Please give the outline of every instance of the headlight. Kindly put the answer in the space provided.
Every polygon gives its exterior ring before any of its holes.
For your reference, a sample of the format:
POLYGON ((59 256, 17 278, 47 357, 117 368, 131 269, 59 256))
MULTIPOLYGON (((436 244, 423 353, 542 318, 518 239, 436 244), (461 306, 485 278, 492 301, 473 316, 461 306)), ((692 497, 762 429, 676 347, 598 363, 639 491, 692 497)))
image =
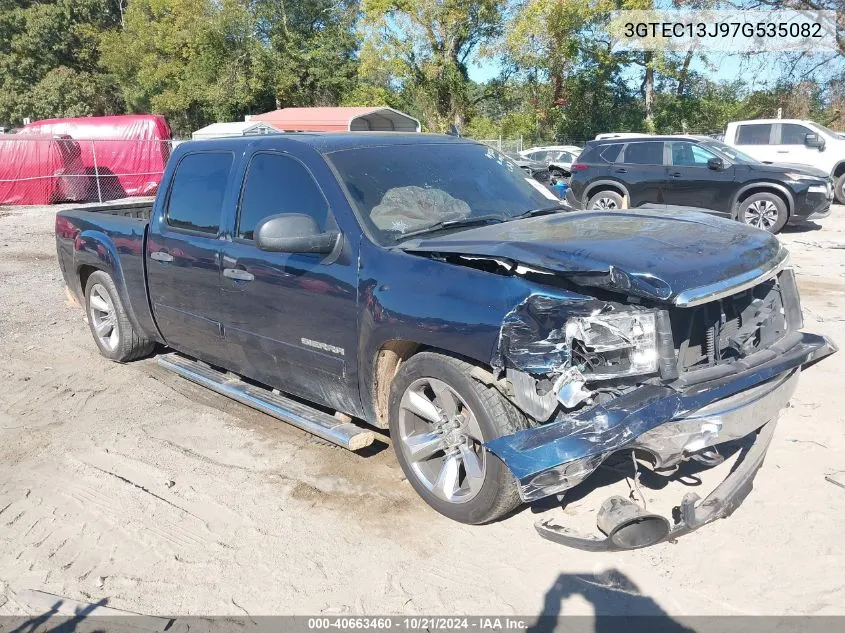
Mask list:
POLYGON ((658 371, 660 357, 657 332, 657 311, 627 311, 584 317, 574 317, 566 323, 566 339, 570 341, 571 363, 578 368, 588 381, 654 373, 658 371))
POLYGON ((810 180, 819 180, 819 177, 807 174, 796 173, 792 172, 788 172, 784 174, 786 179, 797 181, 810 180))

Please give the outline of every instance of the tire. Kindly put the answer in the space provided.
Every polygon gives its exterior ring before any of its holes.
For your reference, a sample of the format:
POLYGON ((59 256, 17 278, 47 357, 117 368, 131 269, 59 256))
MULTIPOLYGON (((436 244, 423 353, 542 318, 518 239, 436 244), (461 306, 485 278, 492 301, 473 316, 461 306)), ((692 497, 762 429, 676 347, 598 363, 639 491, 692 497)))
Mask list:
POLYGON ((528 427, 528 420, 497 391, 470 377, 473 366, 461 360, 431 352, 421 352, 403 363, 392 383, 389 402, 389 421, 391 440, 399 463, 406 477, 418 494, 436 511, 451 519, 468 524, 483 524, 499 519, 521 505, 516 480, 502 461, 481 446, 479 441, 487 441, 528 427), (447 430, 441 428, 450 421, 460 427, 447 430), (418 397, 426 399, 429 404, 420 407, 418 397), (460 412, 457 416, 443 415, 450 410, 460 412), (411 445, 419 449, 416 459, 412 454, 411 445), (446 388, 445 396, 433 394, 446 388), (451 407, 450 400, 457 403, 458 407, 451 407), (420 415, 419 410, 426 411, 427 417, 420 415))
POLYGON ((112 278, 104 271, 94 271, 88 279, 85 290, 85 308, 88 321, 95 343, 104 357, 117 362, 127 362, 147 356, 154 350, 155 342, 143 337, 136 331, 128 317, 112 278))
POLYGON ((586 207, 587 209, 608 210, 619 210, 623 208, 624 201, 622 196, 616 192, 611 190, 603 190, 591 196, 586 207))
POLYGON ((785 201, 774 193, 762 192, 751 195, 739 204, 738 219, 746 224, 763 229, 775 234, 781 230, 788 220, 788 210, 785 201))
POLYGON ((845 173, 836 178, 834 188, 834 194, 836 202, 840 204, 845 204, 845 173))

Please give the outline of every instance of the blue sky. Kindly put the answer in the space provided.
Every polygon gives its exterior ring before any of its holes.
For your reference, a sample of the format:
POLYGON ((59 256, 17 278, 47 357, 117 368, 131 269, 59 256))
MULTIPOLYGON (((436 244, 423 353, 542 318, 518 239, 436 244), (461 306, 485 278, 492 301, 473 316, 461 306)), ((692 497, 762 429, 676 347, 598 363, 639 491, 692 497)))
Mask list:
MULTIPOLYGON (((750 60, 743 60, 742 56, 738 55, 709 53, 710 68, 704 64, 697 57, 693 63, 694 70, 717 81, 733 81, 737 79, 742 79, 753 82, 752 88, 763 88, 773 83, 778 75, 778 68, 773 59, 775 55, 767 56, 763 55, 750 60)), ((470 65, 469 70, 470 78, 475 81, 484 82, 494 78, 499 74, 501 67, 500 62, 495 59, 474 60, 470 65)))

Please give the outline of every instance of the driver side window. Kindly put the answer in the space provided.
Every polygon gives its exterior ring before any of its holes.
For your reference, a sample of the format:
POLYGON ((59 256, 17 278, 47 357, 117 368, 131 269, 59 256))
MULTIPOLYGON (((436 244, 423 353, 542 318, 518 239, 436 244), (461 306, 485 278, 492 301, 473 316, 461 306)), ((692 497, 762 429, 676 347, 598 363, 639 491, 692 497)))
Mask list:
POLYGON ((322 193, 310 173, 304 165, 294 158, 280 154, 270 153, 258 153, 252 159, 249 165, 240 199, 236 235, 239 239, 254 240, 254 228, 262 220, 271 215, 290 213, 297 213, 312 216, 321 231, 325 230, 328 213, 328 205, 322 193))

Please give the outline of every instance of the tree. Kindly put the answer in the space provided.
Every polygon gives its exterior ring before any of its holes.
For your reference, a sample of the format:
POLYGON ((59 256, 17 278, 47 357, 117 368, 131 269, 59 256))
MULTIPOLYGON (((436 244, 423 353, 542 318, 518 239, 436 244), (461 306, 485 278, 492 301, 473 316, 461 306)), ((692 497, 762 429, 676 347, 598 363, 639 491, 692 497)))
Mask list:
POLYGON ((405 93, 416 102, 417 110, 430 129, 445 131, 452 123, 461 128, 468 118, 470 109, 486 95, 472 96, 468 74, 468 62, 479 45, 500 33, 503 0, 364 0, 364 40, 361 52, 361 75, 363 81, 386 86, 405 93))

